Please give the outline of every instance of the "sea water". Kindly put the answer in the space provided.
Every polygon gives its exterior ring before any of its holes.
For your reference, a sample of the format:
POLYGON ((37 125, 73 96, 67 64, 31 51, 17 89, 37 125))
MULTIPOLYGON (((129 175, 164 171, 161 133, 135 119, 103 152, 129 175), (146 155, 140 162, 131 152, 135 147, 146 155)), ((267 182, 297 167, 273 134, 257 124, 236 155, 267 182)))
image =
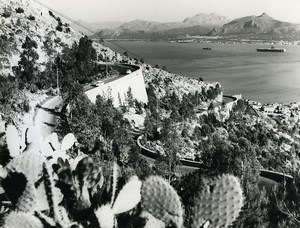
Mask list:
MULTIPOLYGON (((208 81, 217 81, 221 83, 223 90, 225 94, 242 94, 244 98, 250 99, 264 103, 288 103, 296 101, 300 101, 300 46, 293 45, 285 46, 275 46, 281 48, 285 48, 287 52, 281 53, 257 52, 257 48, 270 47, 270 45, 252 44, 223 44, 201 43, 179 43, 157 42, 135 41, 118 41, 117 44, 128 50, 128 53, 132 52, 139 56, 131 56, 138 59, 142 58, 153 65, 158 64, 160 67, 165 66, 168 71, 178 74, 194 78, 202 78, 208 81), (206 47, 210 47, 212 50, 202 50, 206 47)), ((123 52, 125 51, 109 43, 106 44, 115 51, 123 52)))

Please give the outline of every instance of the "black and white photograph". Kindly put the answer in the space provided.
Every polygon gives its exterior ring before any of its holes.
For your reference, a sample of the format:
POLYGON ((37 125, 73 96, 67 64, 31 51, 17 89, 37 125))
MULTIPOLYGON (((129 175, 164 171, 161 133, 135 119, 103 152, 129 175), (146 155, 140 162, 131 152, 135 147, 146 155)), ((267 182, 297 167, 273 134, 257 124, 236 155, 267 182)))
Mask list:
POLYGON ((273 228, 300 228, 300 0, 59 0, 0 0, 0 227, 9 228, 273 228))

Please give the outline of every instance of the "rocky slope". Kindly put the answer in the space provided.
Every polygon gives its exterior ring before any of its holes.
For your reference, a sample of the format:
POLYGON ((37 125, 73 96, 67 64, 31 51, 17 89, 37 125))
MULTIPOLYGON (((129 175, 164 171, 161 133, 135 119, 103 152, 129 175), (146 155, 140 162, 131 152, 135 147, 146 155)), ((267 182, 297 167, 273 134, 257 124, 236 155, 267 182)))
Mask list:
POLYGON ((257 16, 249 16, 240 18, 233 20, 219 28, 215 28, 208 34, 213 35, 235 36, 248 37, 284 39, 295 39, 300 38, 300 24, 294 24, 286 22, 279 21, 274 19, 265 13, 261 14, 263 15, 257 16))
POLYGON ((49 13, 49 11, 32 0, 20 0, 16 1, 12 0, 1 1, 0 13, 1 17, 0 26, 0 59, 1 57, 0 73, 7 75, 12 73, 12 67, 17 65, 19 60, 19 56, 22 50, 21 46, 24 41, 26 36, 28 36, 36 41, 38 45, 37 51, 39 56, 38 61, 41 65, 46 62, 49 57, 43 44, 48 40, 51 47, 55 52, 60 52, 65 45, 70 46, 83 35, 69 28, 69 25, 60 20, 59 18, 53 14, 49 13))

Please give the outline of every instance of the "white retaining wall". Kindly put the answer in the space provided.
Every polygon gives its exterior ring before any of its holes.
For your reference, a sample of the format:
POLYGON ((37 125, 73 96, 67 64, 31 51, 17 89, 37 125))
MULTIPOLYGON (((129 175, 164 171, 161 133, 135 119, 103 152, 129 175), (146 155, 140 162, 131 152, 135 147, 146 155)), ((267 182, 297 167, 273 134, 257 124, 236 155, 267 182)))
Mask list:
POLYGON ((113 99, 113 104, 116 108, 120 106, 119 97, 120 96, 122 103, 124 103, 126 95, 128 91, 129 87, 131 87, 131 89, 133 97, 139 101, 147 104, 148 103, 148 99, 146 91, 144 79, 143 75, 142 70, 140 67, 139 69, 123 77, 103 85, 87 91, 85 93, 92 102, 95 103, 97 94, 98 95, 111 96, 113 99))

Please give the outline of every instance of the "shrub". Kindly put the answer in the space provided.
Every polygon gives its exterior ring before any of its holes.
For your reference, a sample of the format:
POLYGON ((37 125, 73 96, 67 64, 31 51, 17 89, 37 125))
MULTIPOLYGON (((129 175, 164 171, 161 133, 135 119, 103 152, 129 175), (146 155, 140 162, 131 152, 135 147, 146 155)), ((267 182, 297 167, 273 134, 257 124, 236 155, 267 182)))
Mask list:
POLYGON ((21 26, 21 21, 19 17, 16 22, 17 27, 18 26, 21 26))
POLYGON ((1 34, 0 36, 0 40, 6 40, 4 41, 8 40, 8 37, 5 35, 1 34))
POLYGON ((63 29, 59 24, 56 28, 56 30, 62 32, 63 30, 63 29))
POLYGON ((49 11, 49 15, 54 18, 55 18, 54 13, 53 15, 52 11, 49 11))
POLYGON ((24 9, 20 7, 15 10, 17 14, 18 13, 24 13, 24 9))
POLYGON ((5 18, 9 18, 11 16, 11 12, 7 11, 6 11, 2 13, 2 16, 5 18))
POLYGON ((31 15, 27 17, 29 18, 28 19, 32 21, 36 20, 35 19, 35 17, 31 15))
POLYGON ((56 44, 60 44, 62 41, 60 37, 58 37, 54 39, 54 41, 56 44))
POLYGON ((23 109, 27 114, 30 110, 30 108, 29 101, 28 100, 24 100, 23 103, 23 109))

